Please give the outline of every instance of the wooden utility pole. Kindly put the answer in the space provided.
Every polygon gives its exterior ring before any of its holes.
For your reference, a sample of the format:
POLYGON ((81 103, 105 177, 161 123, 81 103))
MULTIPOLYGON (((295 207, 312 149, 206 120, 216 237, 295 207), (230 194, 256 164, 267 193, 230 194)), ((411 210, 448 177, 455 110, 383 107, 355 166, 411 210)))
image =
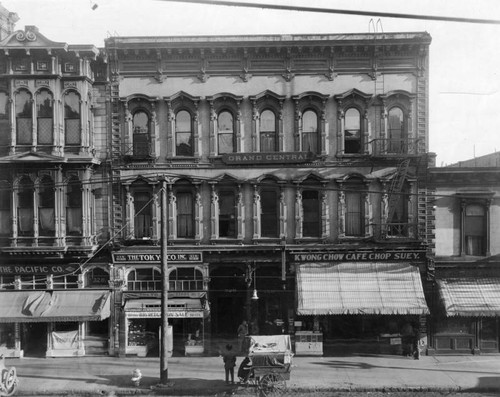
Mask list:
POLYGON ((168 225, 167 218, 167 182, 163 180, 161 192, 161 263, 162 267, 161 271, 162 275, 161 317, 161 335, 160 358, 160 383, 165 386, 168 382, 168 302, 168 294, 169 286, 168 273, 167 250, 168 225))

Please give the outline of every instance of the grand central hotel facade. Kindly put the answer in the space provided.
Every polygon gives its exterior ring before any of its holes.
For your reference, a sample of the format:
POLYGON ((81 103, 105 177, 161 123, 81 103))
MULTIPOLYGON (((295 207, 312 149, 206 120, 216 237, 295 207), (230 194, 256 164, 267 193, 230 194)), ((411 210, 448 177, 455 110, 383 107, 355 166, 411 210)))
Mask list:
POLYGON ((238 324, 247 319, 252 333, 291 333, 297 354, 325 354, 349 351, 401 354, 401 329, 406 322, 420 330, 422 351, 429 347, 427 291, 432 277, 433 205, 426 187, 426 171, 435 159, 428 149, 429 34, 423 32, 354 34, 170 37, 107 37, 104 48, 52 42, 34 27, 9 33, 2 41, 0 85, 2 153, 0 159, 2 242, 0 247, 2 303, 0 309, 0 349, 12 356, 41 355, 158 355, 163 270, 169 274, 168 309, 173 354, 211 354, 217 341, 235 340, 238 324), (161 264, 162 220, 166 228, 167 264, 161 264), (34 334, 44 341, 41 353, 29 346, 34 334))

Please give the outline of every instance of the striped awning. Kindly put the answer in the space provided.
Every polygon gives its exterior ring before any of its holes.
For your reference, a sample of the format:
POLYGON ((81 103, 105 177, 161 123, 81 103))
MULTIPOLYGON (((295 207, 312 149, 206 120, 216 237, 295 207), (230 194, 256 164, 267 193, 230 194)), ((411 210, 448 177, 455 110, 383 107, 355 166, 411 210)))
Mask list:
POLYGON ((391 315, 424 315, 429 313, 424 294, 420 274, 418 267, 405 263, 359 263, 334 264, 328 263, 306 264, 300 265, 297 269, 297 279, 298 301, 297 314, 302 315, 374 314, 391 315))
POLYGON ((110 317, 110 292, 101 290, 83 290, 77 290, 51 291, 29 291, 25 290, 7 291, 0 292, 0 323, 27 322, 51 322, 74 321, 99 321, 110 317))
POLYGON ((493 316, 500 316, 500 278, 450 278, 437 280, 437 284, 439 289, 440 300, 444 307, 447 316, 466 316, 470 317, 493 316))

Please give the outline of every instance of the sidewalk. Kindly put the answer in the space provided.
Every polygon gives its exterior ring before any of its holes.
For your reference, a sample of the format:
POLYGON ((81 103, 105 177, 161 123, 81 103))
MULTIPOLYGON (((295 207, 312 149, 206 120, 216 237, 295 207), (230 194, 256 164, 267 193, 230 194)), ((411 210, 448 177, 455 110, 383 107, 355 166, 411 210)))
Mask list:
MULTIPOLYGON (((158 389, 160 364, 158 358, 81 357, 77 358, 42 358, 6 359, 6 366, 16 366, 19 380, 18 395, 25 396, 58 395, 121 395, 140 394, 163 395, 212 395, 229 391, 245 394, 240 386, 225 386, 224 371, 221 357, 173 357, 168 360, 168 372, 169 384, 167 388, 158 389), (132 371, 138 367, 144 376, 138 388, 131 383, 132 371)), ((343 357, 294 357, 291 377, 287 384, 289 390, 300 394, 309 391, 392 391, 430 390, 437 391, 479 391, 500 392, 500 355, 466 356, 424 356, 417 360, 396 356, 355 355, 343 357)), ((238 357, 236 370, 242 358, 238 357)))

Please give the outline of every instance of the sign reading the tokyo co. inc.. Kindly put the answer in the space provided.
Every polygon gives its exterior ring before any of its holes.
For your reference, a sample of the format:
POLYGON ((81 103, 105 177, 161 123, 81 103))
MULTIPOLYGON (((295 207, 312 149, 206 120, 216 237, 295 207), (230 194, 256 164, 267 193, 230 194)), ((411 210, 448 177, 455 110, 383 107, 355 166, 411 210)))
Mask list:
MULTIPOLYGON (((113 259, 114 263, 161 263, 161 255, 156 253, 113 253, 113 259)), ((167 262, 172 263, 201 263, 203 260, 202 252, 187 252, 183 253, 167 253, 166 258, 167 262)))

